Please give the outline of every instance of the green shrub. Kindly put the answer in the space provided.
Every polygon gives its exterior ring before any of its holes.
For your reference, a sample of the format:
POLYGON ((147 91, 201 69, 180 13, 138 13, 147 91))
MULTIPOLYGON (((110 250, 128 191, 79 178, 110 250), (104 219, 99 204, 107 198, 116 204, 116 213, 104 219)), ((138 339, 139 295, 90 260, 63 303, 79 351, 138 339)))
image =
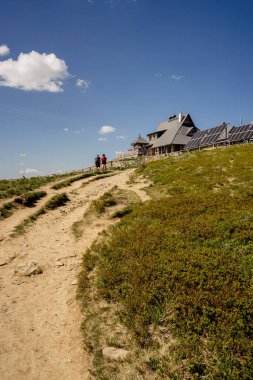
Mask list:
POLYGON ((96 173, 92 172, 86 172, 82 174, 68 179, 57 183, 50 188, 57 190, 63 187, 67 187, 71 185, 73 182, 90 177, 96 175, 96 173))
POLYGON ((2 205, 4 206, 0 207, 0 220, 3 219, 4 219, 12 215, 13 213, 13 208, 15 208, 15 204, 12 202, 8 202, 4 204, 2 205))
POLYGON ((64 205, 69 201, 69 199, 66 193, 62 193, 54 196, 45 204, 44 209, 47 210, 51 210, 64 205))
POLYGON ((107 207, 110 207, 117 204, 116 200, 112 192, 109 191, 105 193, 98 199, 93 201, 92 204, 92 208, 99 214, 103 213, 107 207))
POLYGON ((253 244, 252 159, 253 145, 183 155, 179 157, 153 163, 139 170, 141 174, 150 177, 161 197, 140 205, 134 205, 130 215, 126 215, 112 231, 106 241, 98 243, 92 247, 92 252, 98 259, 96 270, 98 292, 109 302, 122 303, 121 319, 135 335, 141 346, 157 351, 157 357, 149 359, 148 366, 164 378, 182 379, 186 377, 194 379, 207 378, 211 380, 222 379, 250 379, 252 375, 252 300, 253 244), (177 343, 168 356, 166 335, 176 338, 177 343), (156 329, 160 332, 157 336, 151 332, 156 329))
POLYGON ((30 192, 48 183, 56 181, 58 179, 68 177, 72 175, 73 177, 73 172, 68 174, 55 175, 40 177, 24 178, 12 180, 0 180, 0 199, 8 198, 14 196, 18 196, 28 192, 30 192))
POLYGON ((52 197, 45 205, 35 212, 14 228, 14 230, 11 236, 15 237, 21 234, 25 233, 27 227, 37 220, 37 219, 40 215, 44 214, 48 211, 64 205, 69 201, 69 199, 66 193, 61 193, 63 194, 58 194, 52 197))
POLYGON ((131 206, 127 206, 122 209, 118 210, 113 213, 111 217, 114 218, 121 218, 126 215, 130 214, 133 210, 133 207, 131 206))
POLYGON ((37 201, 38 200, 46 195, 46 191, 38 191, 36 192, 26 193, 21 196, 14 199, 14 201, 6 203, 1 207, 0 208, 0 219, 4 219, 12 215, 13 214, 13 210, 17 208, 19 204, 20 205, 27 207, 34 207, 37 201))
POLYGON ((45 191, 36 191, 38 192, 34 192, 26 193, 24 194, 20 197, 15 198, 14 202, 20 204, 21 204, 27 207, 34 207, 34 206, 38 200, 47 195, 45 191))

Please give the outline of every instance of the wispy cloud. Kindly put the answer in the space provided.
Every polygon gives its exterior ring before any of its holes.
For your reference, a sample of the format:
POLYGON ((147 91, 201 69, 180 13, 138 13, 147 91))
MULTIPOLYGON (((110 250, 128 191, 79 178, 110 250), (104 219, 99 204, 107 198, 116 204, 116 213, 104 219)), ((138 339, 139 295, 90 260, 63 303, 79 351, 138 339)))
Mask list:
POLYGON ((27 168, 24 170, 20 170, 19 173, 24 174, 35 174, 39 172, 37 169, 31 168, 27 168))
POLYGON ((65 79, 69 78, 68 68, 64 60, 57 58, 55 54, 41 54, 35 51, 31 51, 30 53, 20 53, 17 60, 9 59, 0 62, 0 86, 10 87, 28 91, 34 91, 60 92, 64 92, 62 87, 65 79))
POLYGON ((104 3, 104 4, 108 5, 112 8, 114 8, 114 6, 115 0, 105 0, 104 3))
POLYGON ((78 134, 82 133, 86 131, 87 130, 83 128, 79 129, 72 130, 66 127, 66 128, 63 129, 64 132, 68 132, 76 134, 78 134))
POLYGON ((83 92, 87 92, 86 91, 90 85, 90 82, 86 80, 82 79, 77 79, 76 82, 76 86, 80 88, 83 92))
POLYGON ((23 157, 27 157, 27 153, 20 153, 20 155, 18 156, 23 157))
POLYGON ((155 76, 155 77, 160 78, 164 75, 163 74, 159 72, 160 73, 156 73, 155 76))
POLYGON ((115 128, 111 126, 105 125, 106 126, 102 126, 99 131, 99 134, 103 135, 106 134, 112 133, 116 131, 116 128, 115 128))
POLYGON ((106 141, 109 140, 105 137, 100 137, 99 136, 98 141, 106 141))
POLYGON ((10 50, 7 45, 0 45, 0 56, 4 56, 9 54, 10 52, 10 50))
POLYGON ((172 76, 171 74, 171 78, 174 80, 180 80, 185 76, 181 75, 177 75, 173 74, 172 76))
POLYGON ((126 137, 122 135, 119 135, 115 137, 118 139, 125 139, 126 137))

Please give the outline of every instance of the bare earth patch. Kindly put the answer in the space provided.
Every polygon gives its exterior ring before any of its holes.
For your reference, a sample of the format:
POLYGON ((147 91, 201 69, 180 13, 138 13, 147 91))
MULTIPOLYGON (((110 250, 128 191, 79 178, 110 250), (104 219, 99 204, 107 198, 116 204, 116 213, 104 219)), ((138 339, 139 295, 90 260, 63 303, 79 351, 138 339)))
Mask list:
POLYGON ((90 357, 83 349, 83 340, 80 328, 82 318, 80 310, 76 300, 76 291, 77 277, 83 252, 88 248, 100 232, 116 221, 108 219, 103 219, 103 223, 95 222, 91 224, 86 224, 84 234, 77 241, 71 230, 72 224, 82 219, 92 200, 97 198, 116 185, 120 188, 133 190, 145 201, 148 197, 141 188, 146 184, 141 182, 127 185, 131 169, 113 176, 89 183, 85 187, 81 187, 83 180, 78 181, 65 190, 70 198, 70 202, 64 206, 39 217, 37 221, 27 229, 26 233, 16 238, 11 238, 10 234, 15 226, 41 206, 53 195, 60 192, 50 189, 50 185, 46 186, 48 196, 31 210, 19 210, 9 218, 0 222, 0 289, 1 293, 0 304, 1 339, 0 352, 0 367, 1 379, 38 379, 42 380, 75 379, 90 379, 90 357), (23 275, 18 269, 35 262, 42 270, 30 275, 23 275))

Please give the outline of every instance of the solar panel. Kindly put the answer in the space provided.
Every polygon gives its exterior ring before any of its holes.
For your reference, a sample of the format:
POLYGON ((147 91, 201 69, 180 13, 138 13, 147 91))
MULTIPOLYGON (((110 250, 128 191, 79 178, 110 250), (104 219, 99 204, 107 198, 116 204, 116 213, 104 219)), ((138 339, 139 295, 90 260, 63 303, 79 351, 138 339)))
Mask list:
POLYGON ((253 139, 253 123, 245 125, 238 127, 234 127, 230 130, 228 138, 229 142, 242 142, 244 141, 253 139))
POLYGON ((199 147, 200 144, 206 134, 206 131, 199 131, 195 133, 187 144, 186 143, 185 149, 192 149, 196 147, 199 147))
POLYGON ((200 131, 194 134, 190 141, 186 144, 185 149, 195 149, 193 148, 203 147, 215 144, 217 142, 226 139, 227 131, 227 124, 223 124, 218 126, 204 131, 200 131))

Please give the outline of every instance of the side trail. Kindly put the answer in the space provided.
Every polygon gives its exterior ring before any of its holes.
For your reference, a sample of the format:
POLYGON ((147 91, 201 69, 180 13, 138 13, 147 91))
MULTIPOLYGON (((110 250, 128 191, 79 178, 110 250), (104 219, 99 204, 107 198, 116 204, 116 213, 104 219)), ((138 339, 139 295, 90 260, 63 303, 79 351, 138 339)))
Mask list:
MULTIPOLYGON (((82 380, 89 379, 90 358, 83 348, 83 340, 80 328, 82 316, 75 298, 76 293, 77 277, 81 267, 82 255, 85 251, 97 237, 99 233, 115 222, 109 219, 96 220, 91 224, 86 224, 83 236, 77 242, 71 231, 73 223, 82 219, 92 200, 96 199, 116 185, 122 189, 128 189, 135 192, 144 201, 150 198, 141 189, 146 184, 142 181, 129 186, 128 181, 132 170, 128 170, 107 178, 88 183, 84 187, 80 186, 86 180, 81 180, 61 192, 66 191, 71 201, 66 205, 39 217, 35 223, 29 227, 25 234, 15 238, 9 236, 15 226, 37 209, 20 210, 9 218, 0 222, 0 323, 1 327, 0 366, 1 379, 6 380, 16 379, 21 380, 82 380), (21 276, 16 273, 17 268, 30 262, 37 262, 44 272, 30 277, 21 276)), ((49 197, 56 193, 47 189, 49 197)))

